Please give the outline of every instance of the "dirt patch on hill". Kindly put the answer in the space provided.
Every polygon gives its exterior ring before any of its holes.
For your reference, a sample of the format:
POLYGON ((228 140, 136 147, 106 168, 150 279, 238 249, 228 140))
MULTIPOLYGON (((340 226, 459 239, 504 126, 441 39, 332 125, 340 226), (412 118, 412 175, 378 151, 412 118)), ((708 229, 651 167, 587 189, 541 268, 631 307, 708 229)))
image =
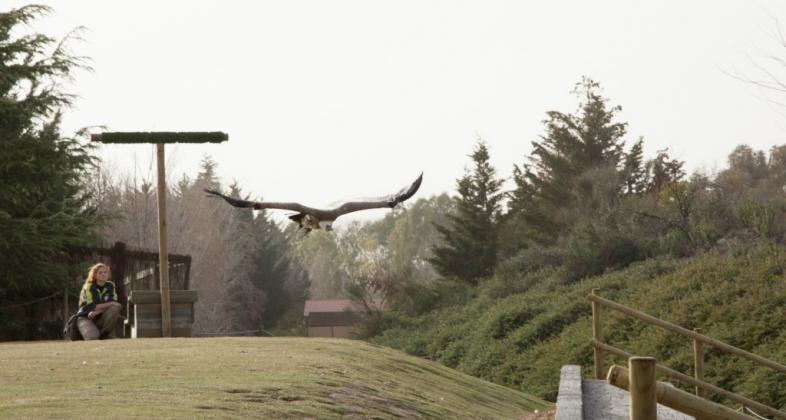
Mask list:
POLYGON ((545 411, 541 411, 536 413, 528 413, 523 416, 520 420, 552 420, 555 418, 556 406, 545 411))

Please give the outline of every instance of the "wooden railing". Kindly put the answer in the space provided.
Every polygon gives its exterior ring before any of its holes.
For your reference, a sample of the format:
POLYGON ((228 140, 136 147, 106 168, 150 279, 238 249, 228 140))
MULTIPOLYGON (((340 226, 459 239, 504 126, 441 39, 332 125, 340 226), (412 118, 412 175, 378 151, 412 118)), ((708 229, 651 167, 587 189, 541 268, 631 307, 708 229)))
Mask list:
POLYGON ((592 304, 592 323, 593 337, 590 343, 593 345, 595 374, 597 379, 605 379, 603 356, 606 352, 628 359, 634 355, 603 342, 602 323, 602 308, 606 307, 630 316, 644 322, 692 339, 694 354, 694 377, 679 372, 662 365, 656 365, 656 370, 666 375, 694 386, 697 395, 702 396, 702 390, 706 390, 750 408, 766 413, 780 419, 786 420, 786 413, 766 405, 710 384, 703 381, 703 344, 710 345, 722 351, 740 356, 786 374, 786 366, 758 355, 751 353, 710 337, 702 334, 698 329, 692 331, 601 297, 599 289, 592 289, 592 293, 588 297, 592 304))
POLYGON ((757 418, 681 390, 670 384, 655 381, 656 359, 649 357, 631 357, 628 362, 628 368, 614 365, 610 368, 607 377, 608 383, 629 392, 630 397, 629 414, 629 420, 657 420, 658 404, 666 406, 700 420, 757 420, 757 418))

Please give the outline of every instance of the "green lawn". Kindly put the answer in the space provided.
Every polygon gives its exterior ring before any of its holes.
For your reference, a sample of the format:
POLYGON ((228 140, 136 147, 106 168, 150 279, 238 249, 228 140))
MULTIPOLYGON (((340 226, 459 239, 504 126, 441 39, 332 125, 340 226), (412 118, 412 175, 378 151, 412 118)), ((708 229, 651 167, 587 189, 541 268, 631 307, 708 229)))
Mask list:
POLYGON ((352 340, 289 338, 176 338, 96 341, 90 342, 32 342, 0 344, 0 417, 7 418, 161 417, 284 418, 507 418, 516 419, 529 412, 549 407, 549 403, 520 392, 484 381, 434 363, 387 348, 352 340))

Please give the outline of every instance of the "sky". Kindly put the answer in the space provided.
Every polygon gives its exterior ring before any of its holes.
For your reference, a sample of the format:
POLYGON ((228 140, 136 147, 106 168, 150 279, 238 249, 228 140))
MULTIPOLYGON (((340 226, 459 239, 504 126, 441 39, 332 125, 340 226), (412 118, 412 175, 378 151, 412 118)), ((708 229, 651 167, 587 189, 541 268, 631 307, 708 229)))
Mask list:
MULTIPOLYGON (((224 131, 230 140, 221 144, 166 145, 168 182, 196 175, 203 157, 211 156, 224 185, 235 182, 254 199, 297 202, 318 207, 343 199, 385 195, 398 191, 424 171, 424 183, 415 198, 455 191, 456 181, 472 163, 468 156, 480 138, 490 147, 491 161, 501 177, 510 177, 514 164, 522 164, 543 132, 546 111, 576 112, 578 101, 570 92, 584 75, 600 83, 610 104, 623 106, 618 118, 628 123, 627 145, 643 136, 646 159, 665 147, 691 171, 710 173, 726 167, 726 156, 740 143, 761 151, 786 142, 786 108, 773 103, 786 98, 739 80, 765 77, 764 69, 786 81, 785 67, 770 57, 786 58, 786 48, 777 41, 778 27, 786 31, 786 3, 768 0, 680 1, 393 1, 93 1, 39 1, 54 11, 26 28, 60 38, 76 27, 86 27, 81 40, 70 43, 71 52, 89 58, 92 71, 79 71, 65 89, 79 96, 64 116, 63 133, 71 133, 83 127, 104 126, 109 131, 224 131)), ((153 145, 100 145, 98 154, 117 176, 156 177, 153 145)), ((380 218, 387 210, 374 210, 341 217, 337 222, 380 218)), ((29 2, 2 0, 0 12, 29 2)))

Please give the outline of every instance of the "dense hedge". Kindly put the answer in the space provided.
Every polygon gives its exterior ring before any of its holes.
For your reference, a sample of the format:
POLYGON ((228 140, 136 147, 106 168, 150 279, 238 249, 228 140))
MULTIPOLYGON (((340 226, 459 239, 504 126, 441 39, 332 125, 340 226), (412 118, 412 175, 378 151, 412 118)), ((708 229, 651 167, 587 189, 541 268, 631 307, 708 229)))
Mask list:
MULTIPOLYGON (((553 401, 557 394, 560 366, 567 364, 581 364, 585 376, 592 376, 591 308, 586 296, 593 287, 599 287, 603 296, 687 328, 700 327, 707 334, 731 344, 786 364, 786 290, 785 286, 786 248, 765 244, 723 255, 710 253, 689 259, 651 259, 611 273, 566 286, 558 269, 545 268, 516 281, 500 276, 487 280, 476 289, 465 290, 458 302, 413 316, 394 311, 386 315, 385 328, 370 340, 376 343, 402 349, 412 354, 438 361, 467 373, 528 392, 553 401), (509 289, 511 294, 501 297, 509 289)), ((606 310, 604 317, 605 341, 631 353, 656 357, 663 364, 692 375, 692 349, 690 340, 606 310)), ((776 407, 786 408, 786 376, 766 368, 755 368, 752 363, 708 348, 705 352, 705 377, 707 381, 776 407)), ((607 364, 624 362, 607 355, 607 364)), ((455 289, 445 293, 456 294, 455 289)))

